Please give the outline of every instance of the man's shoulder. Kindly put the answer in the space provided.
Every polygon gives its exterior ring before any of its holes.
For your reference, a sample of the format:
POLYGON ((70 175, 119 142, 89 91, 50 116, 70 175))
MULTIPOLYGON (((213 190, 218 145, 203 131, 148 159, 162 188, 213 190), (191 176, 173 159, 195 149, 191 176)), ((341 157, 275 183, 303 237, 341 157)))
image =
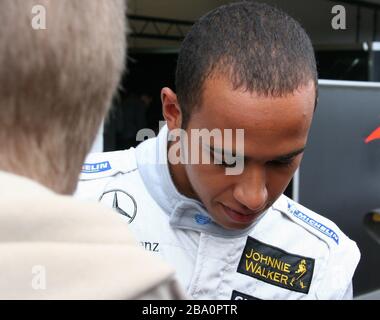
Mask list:
POLYGON ((288 220, 311 233, 317 238, 325 242, 330 247, 338 247, 346 242, 353 243, 333 221, 309 209, 284 195, 282 195, 273 205, 274 209, 281 212, 288 220))
MULTIPOLYGON (((79 199, 86 200, 100 201, 103 196, 107 194, 105 202, 108 202, 114 194, 114 192, 120 192, 126 194, 134 199, 133 201, 137 201, 146 195, 146 186, 141 176, 141 168, 138 167, 136 157, 136 150, 132 148, 124 151, 120 151, 100 153, 95 153, 88 155, 83 165, 77 188, 75 192, 75 197, 79 199)), ((112 206, 112 202, 108 204, 112 206)))
POLYGON ((120 151, 107 152, 97 153, 92 153, 87 156, 84 163, 83 162, 81 173, 79 177, 80 181, 86 181, 99 179, 112 177, 118 174, 124 174, 132 172, 137 170, 137 165, 134 147, 126 150, 120 151))
POLYGON ((355 242, 348 237, 333 221, 313 211, 283 195, 273 204, 273 209, 281 213, 284 223, 289 225, 282 227, 286 230, 292 230, 292 236, 297 241, 311 246, 308 251, 312 253, 319 251, 316 249, 325 247, 327 250, 320 251, 328 253, 324 259, 325 263, 323 280, 321 280, 321 287, 318 291, 319 298, 331 299, 331 292, 343 291, 334 297, 344 296, 346 290, 350 284, 354 273, 360 258, 360 252, 355 242))

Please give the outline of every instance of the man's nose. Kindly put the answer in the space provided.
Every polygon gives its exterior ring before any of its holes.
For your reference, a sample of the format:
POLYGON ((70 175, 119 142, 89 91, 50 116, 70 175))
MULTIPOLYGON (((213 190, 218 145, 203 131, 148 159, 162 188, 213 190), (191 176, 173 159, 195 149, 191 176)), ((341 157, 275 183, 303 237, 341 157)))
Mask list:
POLYGON ((244 173, 240 178, 239 182, 235 186, 233 194, 234 198, 242 205, 248 209, 252 211, 258 211, 262 209, 266 206, 268 199, 268 193, 266 183, 266 172, 265 168, 259 167, 252 168, 246 168, 244 173))

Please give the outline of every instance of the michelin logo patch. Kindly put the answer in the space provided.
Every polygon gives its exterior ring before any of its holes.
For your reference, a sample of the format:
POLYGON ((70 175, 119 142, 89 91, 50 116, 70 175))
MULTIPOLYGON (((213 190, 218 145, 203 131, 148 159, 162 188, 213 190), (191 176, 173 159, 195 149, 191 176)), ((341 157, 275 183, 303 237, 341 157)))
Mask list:
POLYGON ((313 275, 315 260, 311 258, 295 255, 270 245, 261 242, 251 237, 248 237, 241 259, 238 266, 237 272, 252 277, 270 284, 290 290, 306 294, 309 292, 310 287, 313 275))
POLYGON ((92 173, 97 173, 111 170, 111 166, 109 161, 104 161, 106 162, 94 163, 92 164, 88 163, 84 163, 82 167, 82 171, 81 172, 86 174, 87 173, 91 174, 92 173))
POLYGON ((291 214, 295 217, 303 221, 315 229, 332 239, 338 244, 339 244, 339 237, 334 231, 322 224, 314 220, 308 216, 297 209, 295 205, 288 202, 288 209, 291 214))

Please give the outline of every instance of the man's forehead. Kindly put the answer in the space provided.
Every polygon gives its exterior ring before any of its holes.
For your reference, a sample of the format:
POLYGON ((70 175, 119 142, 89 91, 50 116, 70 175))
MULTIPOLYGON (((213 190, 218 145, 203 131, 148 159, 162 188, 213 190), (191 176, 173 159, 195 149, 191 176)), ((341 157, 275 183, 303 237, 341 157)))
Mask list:
POLYGON ((254 91, 249 91, 243 86, 235 88, 232 83, 227 77, 221 76, 213 76, 205 80, 202 91, 200 104, 208 110, 224 113, 228 111, 232 113, 240 110, 239 106, 245 107, 247 112, 270 112, 269 108, 283 105, 282 109, 285 113, 287 111, 291 112, 292 107, 301 107, 305 108, 310 107, 314 110, 317 92, 314 82, 311 80, 306 85, 302 85, 292 92, 281 94, 283 95, 272 95, 264 92, 254 91), (228 110, 224 109, 228 106, 228 110))

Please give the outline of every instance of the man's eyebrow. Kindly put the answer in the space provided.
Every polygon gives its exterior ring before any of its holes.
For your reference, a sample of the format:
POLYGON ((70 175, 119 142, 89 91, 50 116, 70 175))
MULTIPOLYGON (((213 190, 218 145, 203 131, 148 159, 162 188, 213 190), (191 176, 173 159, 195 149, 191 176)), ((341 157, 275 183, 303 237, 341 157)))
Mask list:
POLYGON ((288 154, 279 156, 274 159, 276 161, 281 160, 285 160, 290 159, 304 152, 306 148, 307 147, 303 147, 303 148, 296 150, 288 154))

